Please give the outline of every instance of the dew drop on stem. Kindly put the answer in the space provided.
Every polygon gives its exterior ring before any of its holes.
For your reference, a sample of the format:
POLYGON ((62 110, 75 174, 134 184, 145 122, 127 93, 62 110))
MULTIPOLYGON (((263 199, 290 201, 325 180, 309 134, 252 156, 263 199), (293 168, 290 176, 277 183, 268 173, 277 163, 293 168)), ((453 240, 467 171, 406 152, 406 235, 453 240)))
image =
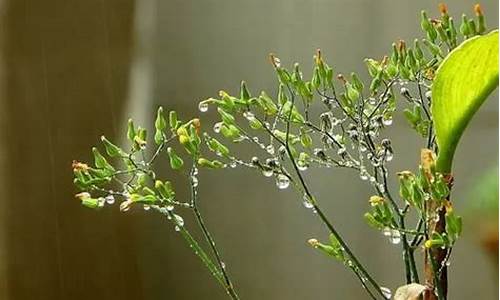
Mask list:
POLYGON ((109 195, 105 197, 105 199, 106 203, 112 205, 110 204, 114 204, 115 200, 114 196, 113 195, 109 195))
POLYGON ((399 231, 397 230, 393 230, 390 232, 389 241, 393 244, 399 244, 401 240, 401 235, 399 231))
POLYGON ((380 287, 380 289, 382 293, 386 299, 390 299, 392 297, 392 293, 390 289, 386 287, 380 287))
POLYGON ((276 184, 279 189, 285 189, 289 187, 290 181, 287 176, 283 175, 284 174, 279 174, 276 179, 276 184))
POLYGON ((200 112, 207 112, 208 110, 208 103, 204 102, 200 102, 198 106, 200 112))

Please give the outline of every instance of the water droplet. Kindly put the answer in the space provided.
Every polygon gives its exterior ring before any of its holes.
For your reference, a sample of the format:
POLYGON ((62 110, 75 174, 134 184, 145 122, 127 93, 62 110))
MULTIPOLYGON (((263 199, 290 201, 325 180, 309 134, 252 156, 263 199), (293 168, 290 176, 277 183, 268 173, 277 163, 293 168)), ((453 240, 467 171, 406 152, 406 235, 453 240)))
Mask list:
POLYGON ((200 102, 198 107, 200 112, 207 112, 208 110, 208 103, 204 102, 200 102))
POLYGON ((249 111, 245 111, 243 114, 244 117, 249 121, 253 121, 255 119, 255 115, 251 112, 249 111))
POLYGON ((150 210, 151 207, 148 205, 143 205, 143 209, 146 211, 150 210))
POLYGON ((305 208, 310 209, 314 207, 314 206, 311 202, 309 196, 306 194, 304 194, 303 200, 303 204, 305 208))
POLYGON ((180 231, 180 227, 176 225, 174 228, 175 231, 178 232, 180 231))
POLYGON ((432 93, 430 89, 429 92, 428 90, 425 94, 425 98, 426 97, 428 101, 430 101, 432 97, 432 93))
POLYGON ((401 240, 401 235, 399 231, 397 230, 393 230, 390 232, 389 241, 393 244, 399 244, 401 240))
POLYGON ((220 263, 222 268, 225 269, 226 267, 225 263, 223 262, 220 263))
POLYGON ((110 204, 114 204, 115 200, 114 196, 113 195, 109 195, 105 197, 105 199, 106 203, 112 205, 110 204))
POLYGON ((213 131, 216 133, 219 133, 223 124, 222 122, 219 122, 215 123, 213 127, 213 131))
POLYGON ((273 61, 275 66, 279 68, 281 65, 281 61, 278 57, 274 57, 273 55, 273 61))
POLYGON ((380 289, 382 293, 386 299, 390 299, 392 297, 392 293, 390 289, 386 287, 380 287, 380 289))
POLYGON ((197 187, 199 182, 197 177, 195 176, 191 176, 191 180, 192 184, 193 187, 197 187))
POLYGON ((232 168, 236 168, 237 164, 237 162, 235 161, 231 161, 229 164, 230 167, 232 168))
POLYGON ((179 226, 182 226, 180 227, 184 226, 184 221, 182 217, 176 214, 173 214, 175 223, 179 226))
POLYGON ((362 167, 360 169, 360 179, 363 180, 367 180, 369 179, 369 175, 367 171, 366 172, 366 168, 362 167))
POLYGON ((385 160, 389 162, 390 160, 391 162, 394 156, 392 152, 393 151, 388 151, 390 150, 386 151, 385 158, 385 160))
POLYGON ((266 177, 271 177, 273 175, 273 171, 274 170, 265 168, 262 170, 262 174, 266 177))
POLYGON ((390 236, 391 234, 391 229, 388 227, 384 227, 382 230, 382 234, 385 236, 390 236))
POLYGON ((308 163, 306 161, 302 160, 298 160, 297 162, 297 166, 300 171, 304 171, 308 169, 308 163))
POLYGON ((167 211, 173 211, 174 210, 174 206, 172 205, 167 205, 166 208, 167 211))
POLYGON ((275 149, 273 145, 271 145, 273 144, 269 145, 266 147, 266 151, 271 155, 274 155, 275 153, 275 149))
POLYGON ((392 125, 393 121, 392 117, 390 116, 388 117, 384 117, 382 122, 384 122, 382 123, 386 126, 388 126, 392 125))
POLYGON ((279 174, 276 179, 276 184, 279 189, 285 189, 289 187, 290 181, 287 176, 283 175, 284 174, 279 174))

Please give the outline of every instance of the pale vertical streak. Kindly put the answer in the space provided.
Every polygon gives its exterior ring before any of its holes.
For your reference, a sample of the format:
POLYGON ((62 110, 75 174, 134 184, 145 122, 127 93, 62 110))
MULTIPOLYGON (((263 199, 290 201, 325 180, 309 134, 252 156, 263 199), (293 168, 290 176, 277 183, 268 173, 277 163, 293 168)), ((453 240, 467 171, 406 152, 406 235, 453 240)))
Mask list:
MULTIPOLYGON (((7 128, 6 119, 6 111, 4 106, 6 102, 5 83, 6 83, 4 53, 6 32, 4 23, 6 18, 5 13, 4 1, 0 0, 0 32, 2 33, 0 39, 0 128, 7 128)), ((8 258, 7 247, 0 247, 0 299, 8 299, 7 260, 8 258)), ((2 147, 0 147, 0 170, 4 170, 0 175, 0 199, 6 199, 6 189, 5 185, 7 174, 5 170, 7 170, 6 166, 7 162, 6 147, 10 143, 2 143, 2 147)), ((0 206, 0 245, 6 245, 7 239, 6 228, 6 201, 1 201, 0 206)), ((6 141, 5 130, 0 130, 0 140, 6 141)))
MULTIPOLYGON (((142 0, 135 2, 135 8, 133 38, 134 43, 129 82, 129 87, 125 110, 124 109, 125 117, 132 116, 137 123, 147 127, 151 117, 149 116, 153 102, 153 94, 154 72, 153 60, 154 56, 154 43, 155 33, 157 0, 142 0)), ((124 121, 122 123, 123 132, 126 125, 124 121)))
POLYGON ((55 169, 54 148, 52 136, 51 123, 50 124, 51 116, 49 106, 49 100, 50 102, 48 84, 47 62, 45 50, 45 44, 43 38, 43 34, 41 34, 42 37, 40 41, 41 48, 43 75, 43 81, 45 97, 45 119, 47 122, 47 134, 50 168, 49 175, 50 173, 50 184, 49 188, 53 206, 54 212, 55 229, 56 251, 58 273, 59 293, 60 299, 64 299, 63 297, 65 288, 64 283, 64 278, 62 268, 61 246, 60 235, 60 223, 57 199, 54 194, 56 189, 55 182, 55 169))
POLYGON ((111 54, 110 42, 109 33, 109 27, 106 12, 106 0, 101 0, 102 8, 102 23, 104 27, 102 31, 104 36, 104 48, 106 52, 106 79, 109 91, 109 97, 106 97, 106 100, 109 106, 112 125, 112 130, 114 135, 118 135, 117 128, 117 121, 115 111, 117 109, 115 100, 115 94, 112 82, 111 54))

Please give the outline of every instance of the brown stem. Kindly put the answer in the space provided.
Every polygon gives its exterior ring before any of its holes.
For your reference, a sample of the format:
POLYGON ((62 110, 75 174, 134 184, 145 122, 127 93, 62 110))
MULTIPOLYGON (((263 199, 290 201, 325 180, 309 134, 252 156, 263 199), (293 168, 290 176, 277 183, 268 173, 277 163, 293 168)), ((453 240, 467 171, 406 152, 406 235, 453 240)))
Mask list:
MULTIPOLYGON (((425 252, 424 268, 425 278, 425 284, 430 287, 435 287, 432 289, 427 290, 424 294, 424 300, 437 300, 441 299, 446 300, 448 288, 448 282, 446 261, 448 252, 448 249, 443 249, 440 247, 432 248, 425 252), (439 298, 434 291, 440 291, 437 293, 442 295, 442 298, 439 298), (436 272, 438 272, 438 276, 436 276, 436 272)), ((446 230, 445 209, 442 205, 438 210, 439 219, 435 221, 431 219, 428 224, 428 231, 430 235, 434 232, 443 234, 446 230)), ((453 177, 450 175, 444 176, 450 190, 451 190, 453 182, 453 177)), ((427 212, 435 211, 436 207, 431 204, 427 212)), ((450 201, 450 195, 448 195, 446 201, 450 201)))

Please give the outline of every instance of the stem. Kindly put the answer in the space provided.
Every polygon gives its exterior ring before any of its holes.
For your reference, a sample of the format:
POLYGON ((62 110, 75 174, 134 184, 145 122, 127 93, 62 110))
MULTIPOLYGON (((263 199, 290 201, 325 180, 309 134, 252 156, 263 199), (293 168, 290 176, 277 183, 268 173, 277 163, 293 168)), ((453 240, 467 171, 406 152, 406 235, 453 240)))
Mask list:
MULTIPOLYGON (((286 128, 285 147, 289 158, 299 179, 301 185, 309 200, 312 202, 314 210, 316 211, 321 220, 327 227, 337 240, 354 265, 367 279, 371 284, 384 299, 386 298, 379 285, 367 271, 352 252, 349 247, 325 215, 318 205, 311 193, 296 163, 289 146, 289 139, 291 119, 291 115, 293 108, 295 99, 294 94, 287 84, 291 97, 291 106, 290 111, 288 114, 288 119, 286 123, 286 128)), ((359 275, 358 277, 363 284, 364 284, 363 280, 359 275)))
POLYGON ((195 176, 196 168, 194 161, 192 168, 190 172, 191 200, 192 208, 198 223, 206 240, 208 243, 215 257, 221 273, 223 277, 224 281, 224 286, 227 292, 232 299, 238 300, 239 298, 234 288, 231 280, 229 275, 226 270, 226 267, 217 248, 216 244, 209 231, 205 224, 197 205, 197 191, 196 186, 193 182, 193 177, 195 176))
MULTIPOLYGON (((426 250, 424 269, 425 267, 425 278, 426 284, 434 286, 438 294, 438 299, 433 292, 429 292, 424 295, 424 300, 447 300, 448 283, 446 262, 449 257, 448 249, 434 248, 426 250)), ((429 235, 433 232, 442 233, 446 232, 446 226, 445 209, 441 207, 437 212, 439 215, 439 220, 428 225, 429 235)), ((453 179, 451 175, 445 177, 451 192, 453 179)), ((445 201, 450 201, 450 195, 448 195, 445 201)), ((428 209, 434 209, 431 204, 428 209)))

